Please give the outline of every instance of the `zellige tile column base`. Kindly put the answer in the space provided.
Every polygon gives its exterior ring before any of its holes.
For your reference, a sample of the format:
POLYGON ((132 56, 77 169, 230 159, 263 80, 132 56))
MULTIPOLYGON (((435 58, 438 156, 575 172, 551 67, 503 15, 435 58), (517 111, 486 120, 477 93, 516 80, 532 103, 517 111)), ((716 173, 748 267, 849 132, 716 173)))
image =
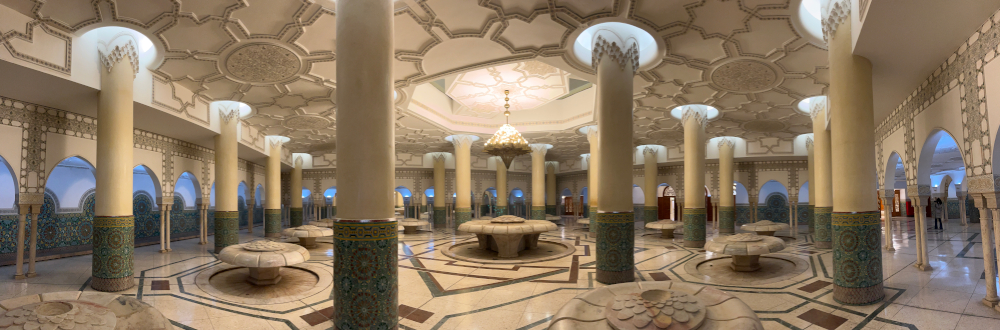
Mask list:
POLYGON ((507 206, 496 206, 495 209, 495 217, 504 216, 502 215, 507 215, 507 206))
POLYGON ((383 220, 338 220, 334 226, 334 287, 330 298, 336 297, 338 302, 349 302, 335 304, 333 317, 336 329, 396 329, 398 321, 398 306, 389 305, 398 301, 397 245, 398 235, 397 221, 393 218, 383 220))
POLYGON ((214 239, 215 253, 219 253, 226 247, 232 245, 239 244, 239 211, 214 211, 214 239))
POLYGON ((719 226, 719 234, 735 234, 735 206, 718 206, 719 226))
POLYGON ((264 221, 265 237, 280 237, 282 229, 281 226, 281 209, 264 209, 264 221))
POLYGON ((125 290, 134 286, 133 274, 134 262, 133 258, 134 248, 134 216, 95 216, 93 222, 93 230, 92 239, 93 249, 91 286, 94 290, 106 292, 116 292, 125 290))
POLYGON ((546 220, 545 213, 545 206, 532 206, 531 209, 530 216, 530 220, 546 220))
POLYGON ((589 232, 594 233, 596 234, 597 230, 596 221, 598 213, 598 210, 596 206, 591 206, 589 209, 588 213, 589 213, 588 217, 589 221, 590 219, 589 232))
POLYGON ((447 220, 446 207, 434 207, 433 217, 433 221, 435 228, 444 228, 447 224, 447 220))
POLYGON ((644 209, 644 213, 643 218, 644 224, 653 222, 658 221, 658 207, 656 206, 645 206, 644 209))
POLYGON ((703 248, 706 241, 706 228, 707 212, 706 208, 685 208, 682 215, 684 231, 684 247, 703 248))
POLYGON ((605 284, 615 284, 635 281, 634 264, 634 212, 601 212, 595 213, 596 217, 591 218, 591 227, 597 227, 598 234, 597 243, 597 262, 596 281, 605 284))
POLYGON ((814 222, 815 230, 814 235, 815 247, 821 249, 832 249, 831 224, 831 219, 832 207, 814 207, 814 222))
POLYGON ((881 223, 879 211, 870 212, 837 212, 832 214, 832 232, 834 251, 833 255, 834 271, 834 281, 833 296, 836 302, 848 305, 866 305, 878 302, 884 298, 881 244, 881 223))
POLYGON ((455 210, 455 215, 456 225, 460 225, 467 222, 472 220, 472 209, 468 207, 462 208, 458 206, 455 210))
POLYGON ((558 215, 557 213, 557 209, 556 205, 546 205, 545 208, 545 213, 549 215, 558 215))
POLYGON ((291 228, 298 227, 303 225, 303 208, 299 207, 300 208, 289 208, 289 227, 291 228))
POLYGON ((815 232, 815 206, 813 205, 807 205, 806 207, 808 211, 808 215, 809 214, 814 216, 807 218, 808 232, 810 234, 814 234, 815 232))

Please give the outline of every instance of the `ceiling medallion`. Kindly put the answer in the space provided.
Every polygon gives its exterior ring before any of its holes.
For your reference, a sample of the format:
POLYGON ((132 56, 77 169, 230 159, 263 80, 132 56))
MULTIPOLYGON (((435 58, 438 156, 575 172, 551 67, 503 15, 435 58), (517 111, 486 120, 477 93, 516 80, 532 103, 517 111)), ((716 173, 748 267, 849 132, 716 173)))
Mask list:
POLYGON ((290 129, 313 130, 324 129, 329 127, 331 123, 330 119, 314 116, 295 116, 284 121, 283 126, 290 129))
POLYGON ((487 141, 484 148, 484 152, 488 154, 501 157, 505 165, 509 170, 510 165, 515 157, 529 153, 531 149, 528 145, 528 143, 518 131, 508 123, 510 114, 509 107, 509 90, 505 90, 505 110, 504 115, 506 116, 507 122, 499 128, 497 132, 487 141))
POLYGON ((734 92, 757 92, 766 90, 776 83, 778 78, 777 73, 768 65, 759 61, 751 60, 738 60, 721 65, 714 70, 711 75, 711 81, 720 88, 734 92))
POLYGON ((297 55, 285 48, 271 44, 261 43, 243 45, 228 55, 225 61, 225 66, 228 72, 235 78, 251 83, 269 83, 282 81, 294 77, 299 71, 301 67, 301 62, 297 55))
POLYGON ((778 120, 762 119, 747 122, 743 124, 743 128, 748 131, 754 132, 767 133, 780 132, 787 128, 786 124, 778 120))

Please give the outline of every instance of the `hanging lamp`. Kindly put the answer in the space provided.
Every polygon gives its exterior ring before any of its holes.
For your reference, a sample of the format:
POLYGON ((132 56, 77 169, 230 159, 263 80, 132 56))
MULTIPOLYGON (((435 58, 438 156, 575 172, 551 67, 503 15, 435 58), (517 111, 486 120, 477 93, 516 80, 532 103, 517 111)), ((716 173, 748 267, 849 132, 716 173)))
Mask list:
POLYGON ((528 154, 531 150, 528 143, 516 129, 508 123, 510 114, 509 107, 509 90, 505 90, 505 113, 507 123, 501 126, 498 130, 485 144, 484 152, 501 158, 508 169, 514 158, 521 155, 528 154))

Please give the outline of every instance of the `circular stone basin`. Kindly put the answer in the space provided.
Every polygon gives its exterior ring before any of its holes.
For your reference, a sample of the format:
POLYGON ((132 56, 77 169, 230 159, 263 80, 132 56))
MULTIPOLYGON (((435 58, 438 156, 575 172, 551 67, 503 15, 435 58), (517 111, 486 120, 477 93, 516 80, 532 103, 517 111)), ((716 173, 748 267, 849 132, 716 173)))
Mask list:
POLYGON ((311 225, 319 227, 333 228, 335 222, 332 220, 321 220, 317 221, 311 221, 310 224, 311 225))
POLYGON ((661 230, 662 238, 670 239, 674 238, 675 230, 680 230, 681 235, 683 232, 683 222, 670 220, 660 220, 646 224, 647 229, 661 230))
POLYGON ((710 252, 729 255, 733 256, 731 266, 733 270, 743 272, 749 272, 756 271, 760 269, 759 257, 762 255, 777 252, 784 249, 785 245, 782 239, 771 236, 764 236, 744 233, 742 234, 715 237, 712 241, 706 243, 705 250, 710 252))
POLYGON ((411 218, 407 218, 397 223, 404 228, 404 234, 413 234, 417 232, 419 227, 429 225, 428 221, 411 218))
POLYGON ((780 223, 775 223, 771 221, 767 220, 763 220, 755 223, 751 223, 742 225, 741 229, 745 231, 750 231, 755 232, 760 235, 774 236, 774 232, 782 230, 789 230, 790 226, 788 224, 780 223))
POLYGON ((536 249, 519 251, 517 257, 513 258, 500 258, 496 252, 480 248, 478 242, 470 241, 444 245, 438 249, 447 256, 458 260, 477 263, 488 264, 522 264, 553 260, 572 255, 576 252, 576 248, 570 243, 539 240, 536 249))
POLYGON ((804 273, 810 268, 808 262, 800 258, 782 254, 772 254, 759 257, 760 270, 752 272, 737 272, 732 269, 732 257, 726 256, 711 259, 695 258, 685 263, 684 270, 690 275, 700 280, 708 278, 713 285, 726 285, 745 286, 747 282, 756 285, 764 285, 791 279, 804 273))
POLYGON ((54 292, 8 299, 0 303, 7 310, 0 315, 0 329, 64 329, 87 330, 140 329, 174 329, 167 318, 151 306, 132 297, 122 296, 107 293, 71 291, 69 292, 54 292))
POLYGON ((270 285, 277 284, 282 278, 280 271, 281 267, 302 263, 310 259, 310 254, 305 248, 299 245, 260 240, 248 243, 232 245, 225 248, 218 254, 218 259, 225 263, 249 268, 250 275, 246 280, 255 285, 270 285))
POLYGON ((549 330, 589 330, 608 329, 627 330, 704 329, 764 329, 756 314, 741 300, 715 288, 696 284, 671 281, 657 281, 655 282, 634 282, 611 285, 585 292, 573 298, 560 309, 552 318, 549 330))
POLYGON ((540 233, 555 230, 559 227, 549 221, 541 220, 523 220, 523 222, 503 223, 493 223, 494 220, 475 220, 464 223, 458 227, 458 231, 469 232, 477 235, 480 248, 486 250, 490 250, 498 252, 500 258, 514 258, 518 256, 518 251, 534 249, 538 246, 538 238, 540 233))
POLYGON ((298 244, 306 248, 315 248, 317 245, 315 240, 319 237, 333 236, 334 232, 333 229, 324 227, 319 227, 312 225, 305 225, 297 227, 284 229, 281 233, 285 236, 298 238, 298 244))

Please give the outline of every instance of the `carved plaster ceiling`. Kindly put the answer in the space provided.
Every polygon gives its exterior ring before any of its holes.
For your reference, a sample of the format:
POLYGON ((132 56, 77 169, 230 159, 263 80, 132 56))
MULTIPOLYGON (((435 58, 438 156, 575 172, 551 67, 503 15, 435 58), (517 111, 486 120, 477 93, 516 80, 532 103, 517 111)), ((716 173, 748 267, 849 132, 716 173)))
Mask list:
POLYGON ((461 73, 452 82, 446 93, 450 97, 463 106, 458 108, 467 111, 470 116, 492 117, 504 113, 505 98, 509 98, 510 111, 518 111, 534 109, 565 95, 570 91, 569 82, 569 73, 539 61, 527 61, 500 65, 461 73))
MULTIPOLYGON (((666 47, 661 61, 637 74, 634 80, 635 110, 635 145, 650 144, 677 146, 682 143, 680 122, 669 115, 670 109, 683 104, 708 104, 720 109, 720 116, 708 123, 707 136, 736 136, 752 141, 768 138, 790 141, 797 135, 810 132, 810 118, 794 109, 798 100, 826 92, 828 76, 826 51, 803 38, 793 27, 790 0, 397 0, 394 68, 397 96, 397 152, 416 153, 454 150, 444 137, 460 132, 408 110, 417 86, 449 78, 448 93, 465 105, 471 119, 486 105, 497 106, 508 78, 487 80, 464 91, 462 83, 477 72, 504 67, 523 76, 511 78, 544 80, 544 90, 519 89, 518 107, 557 106, 566 93, 568 77, 595 82, 593 69, 572 55, 575 34, 598 21, 627 20, 646 28, 666 47)), ((0 4, 13 8, 50 27, 73 33, 97 23, 125 26, 144 33, 165 50, 163 63, 153 68, 155 79, 170 86, 168 93, 186 107, 212 100, 237 100, 248 104, 255 110, 247 122, 264 133, 290 136, 289 149, 306 152, 335 149, 336 73, 335 12, 311 1, 297 0, 0 0, 0 4)), ((574 159, 589 151, 586 139, 576 128, 593 123, 592 99, 582 118, 562 128, 524 134, 533 143, 549 143, 556 147, 549 151, 550 159, 574 159)), ((474 131, 483 138, 473 146, 478 153, 490 127, 474 131)))

